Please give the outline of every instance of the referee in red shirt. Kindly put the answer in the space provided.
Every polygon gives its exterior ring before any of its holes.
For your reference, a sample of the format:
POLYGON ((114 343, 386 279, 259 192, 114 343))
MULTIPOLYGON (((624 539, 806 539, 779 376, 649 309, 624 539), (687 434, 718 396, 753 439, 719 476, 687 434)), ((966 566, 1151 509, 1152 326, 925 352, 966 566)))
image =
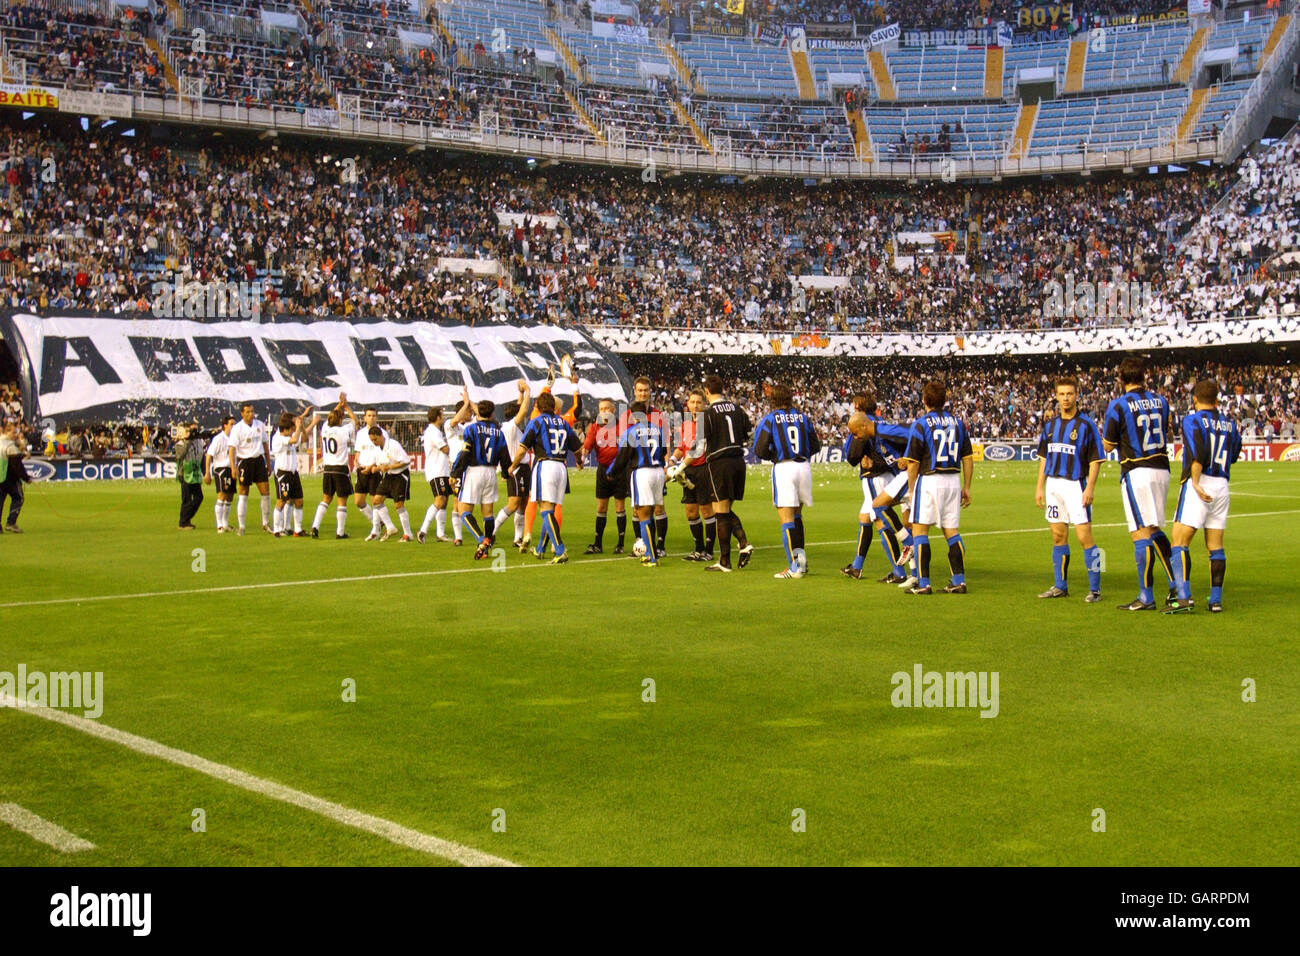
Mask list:
POLYGON ((603 553, 603 536, 607 521, 607 513, 610 497, 615 500, 618 541, 614 554, 623 554, 627 524, 626 501, 629 494, 628 470, 623 470, 616 479, 608 477, 606 470, 617 456, 619 448, 619 431, 616 420, 616 406, 612 399, 600 399, 596 421, 589 425, 583 445, 584 456, 595 450, 598 464, 595 490, 597 506, 594 542, 583 552, 589 555, 603 553))

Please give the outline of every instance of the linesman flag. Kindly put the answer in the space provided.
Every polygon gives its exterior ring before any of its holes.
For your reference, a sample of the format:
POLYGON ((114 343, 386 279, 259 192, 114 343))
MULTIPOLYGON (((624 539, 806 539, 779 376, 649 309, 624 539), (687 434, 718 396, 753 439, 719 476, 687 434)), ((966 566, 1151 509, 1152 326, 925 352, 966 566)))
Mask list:
POLYGON ((745 0, 725 0, 725 8, 727 13, 736 16, 744 16, 745 0))

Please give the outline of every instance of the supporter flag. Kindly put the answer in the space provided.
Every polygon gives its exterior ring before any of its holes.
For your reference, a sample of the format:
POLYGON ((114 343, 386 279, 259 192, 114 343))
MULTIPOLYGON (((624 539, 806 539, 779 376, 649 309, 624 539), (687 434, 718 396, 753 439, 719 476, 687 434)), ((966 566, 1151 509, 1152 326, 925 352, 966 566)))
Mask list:
POLYGON ((736 16, 744 16, 745 0, 725 0, 725 8, 727 13, 736 16))
POLYGON ((550 273, 552 274, 542 276, 541 281, 539 297, 544 298, 550 295, 554 295, 559 293, 559 284, 558 273, 550 273))

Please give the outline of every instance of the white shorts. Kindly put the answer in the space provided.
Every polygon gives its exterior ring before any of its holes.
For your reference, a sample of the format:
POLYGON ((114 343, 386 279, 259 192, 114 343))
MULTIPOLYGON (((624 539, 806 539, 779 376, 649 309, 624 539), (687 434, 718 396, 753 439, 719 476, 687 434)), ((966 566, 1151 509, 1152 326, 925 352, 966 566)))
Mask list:
POLYGON ((924 475, 918 475, 911 510, 911 523, 928 525, 951 529, 958 529, 961 506, 961 475, 942 472, 924 475))
POLYGON ((1208 503, 1204 502, 1191 486, 1190 480, 1183 483, 1180 494, 1175 518, 1175 522, 1197 529, 1210 529, 1221 530, 1225 528, 1228 514, 1230 493, 1227 479, 1209 476, 1202 476, 1201 481, 1202 488, 1214 499, 1208 503))
POLYGON ((1056 477, 1047 477, 1045 484, 1045 517, 1049 524, 1068 524, 1077 525, 1090 524, 1092 520, 1091 507, 1083 505, 1083 492, 1086 482, 1056 477))
POLYGON ((879 475, 861 479, 864 497, 863 505, 859 514, 867 514, 873 521, 880 516, 873 503, 881 494, 887 494, 896 504, 907 497, 907 473, 903 472, 896 475, 879 475))
POLYGON ((813 505, 811 463, 788 460, 775 463, 772 468, 772 480, 774 505, 779 508, 789 508, 813 505))
POLYGON ((1134 532, 1148 527, 1161 528, 1165 524, 1166 507, 1170 478, 1169 472, 1164 469, 1140 467, 1134 469, 1121 478, 1121 495, 1129 531, 1134 532))
POLYGON ((663 505, 666 479, 664 467, 643 467, 634 469, 631 476, 630 489, 633 507, 642 507, 663 505))
POLYGON ((542 458, 533 465, 531 495, 533 502, 543 502, 557 504, 563 501, 568 480, 567 466, 562 462, 542 458))
POLYGON ((494 505, 498 497, 497 484, 497 469, 491 466, 468 466, 457 497, 459 503, 471 505, 494 505))

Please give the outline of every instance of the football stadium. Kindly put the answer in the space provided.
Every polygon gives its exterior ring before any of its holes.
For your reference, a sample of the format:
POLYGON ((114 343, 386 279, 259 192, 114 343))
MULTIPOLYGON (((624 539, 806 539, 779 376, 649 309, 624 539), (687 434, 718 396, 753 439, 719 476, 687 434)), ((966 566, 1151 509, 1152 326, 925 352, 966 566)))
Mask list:
MULTIPOLYGON (((0 575, 0 862, 19 867, 539 866, 1270 867, 1296 863, 1297 663, 1290 572, 1300 560, 1300 19, 1295 0, 936 0, 20 0, 0 6, 0 575)), ((73 892, 50 916, 96 926, 73 892)))

